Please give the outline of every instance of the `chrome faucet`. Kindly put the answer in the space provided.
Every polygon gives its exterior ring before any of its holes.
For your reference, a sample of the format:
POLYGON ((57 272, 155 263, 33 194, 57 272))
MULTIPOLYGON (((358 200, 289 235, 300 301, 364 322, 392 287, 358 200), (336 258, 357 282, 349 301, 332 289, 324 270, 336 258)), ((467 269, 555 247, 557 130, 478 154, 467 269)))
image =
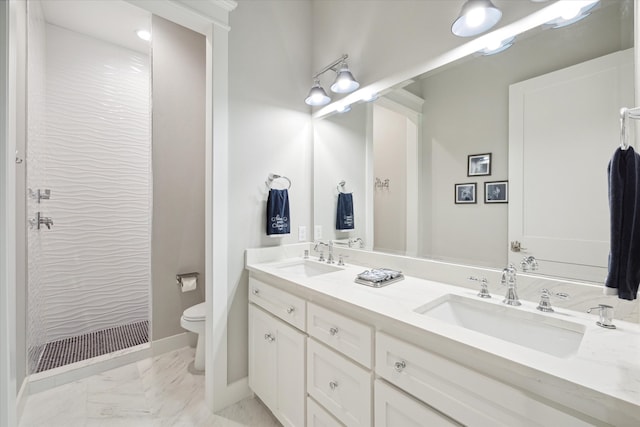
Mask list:
POLYGON ((516 269, 511 263, 508 267, 504 268, 502 273, 501 284, 507 286, 507 291, 505 297, 502 302, 508 305, 515 306, 520 306, 521 304, 517 295, 516 278, 516 269))
POLYGON ((331 241, 329 241, 328 248, 328 252, 327 263, 330 264, 334 264, 335 262, 333 254, 333 242, 331 241))
POLYGON ((364 246, 364 242, 362 238, 358 237, 359 238, 350 238, 348 242, 349 248, 355 247, 354 246, 358 243, 359 243, 358 247, 361 248, 365 247, 364 246))
POLYGON ((318 260, 319 262, 323 262, 325 261, 324 254, 323 250, 319 247, 324 246, 325 246, 329 248, 330 258, 332 259, 333 255, 332 254, 332 246, 324 242, 320 241, 316 241, 315 244, 314 249, 312 249, 316 252, 319 252, 319 256, 318 260))
POLYGON ((532 256, 524 257, 520 264, 523 272, 530 271, 528 270, 534 271, 538 269, 538 263, 535 257, 531 255, 532 256))

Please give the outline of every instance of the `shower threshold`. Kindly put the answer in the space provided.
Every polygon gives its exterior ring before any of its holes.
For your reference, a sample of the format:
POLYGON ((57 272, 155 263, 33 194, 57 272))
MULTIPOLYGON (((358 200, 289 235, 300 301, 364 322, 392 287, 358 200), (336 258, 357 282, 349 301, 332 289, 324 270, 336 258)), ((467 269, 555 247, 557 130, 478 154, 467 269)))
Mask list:
POLYGON ((35 373, 41 372, 100 356, 128 348, 147 343, 149 334, 149 321, 143 321, 97 331, 48 343, 45 344, 36 369, 35 373))

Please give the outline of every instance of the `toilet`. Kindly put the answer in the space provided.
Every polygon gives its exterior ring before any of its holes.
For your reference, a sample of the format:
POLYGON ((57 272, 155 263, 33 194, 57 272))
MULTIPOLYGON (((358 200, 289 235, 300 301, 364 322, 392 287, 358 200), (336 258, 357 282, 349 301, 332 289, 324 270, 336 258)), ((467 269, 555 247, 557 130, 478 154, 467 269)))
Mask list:
POLYGON ((189 372, 200 374, 204 373, 205 367, 205 328, 206 310, 204 302, 185 309, 181 318, 180 323, 183 328, 189 331, 197 334, 197 340, 195 360, 189 366, 189 372))

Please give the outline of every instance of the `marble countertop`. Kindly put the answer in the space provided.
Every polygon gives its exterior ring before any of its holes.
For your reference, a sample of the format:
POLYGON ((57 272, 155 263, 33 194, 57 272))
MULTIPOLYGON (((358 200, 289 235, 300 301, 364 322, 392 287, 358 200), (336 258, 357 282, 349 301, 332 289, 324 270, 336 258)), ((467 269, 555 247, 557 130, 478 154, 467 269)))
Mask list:
MULTIPOLYGON (((598 327, 595 323, 597 316, 560 308, 553 313, 541 313, 532 302, 522 301, 522 306, 508 308, 533 313, 584 325, 585 332, 577 354, 565 358, 557 357, 437 320, 414 310, 447 294, 453 294, 480 300, 474 290, 410 276, 401 281, 382 288, 374 288, 354 283, 355 276, 364 270, 363 266, 348 264, 337 271, 310 277, 284 273, 278 266, 287 261, 302 260, 300 256, 275 260, 247 255, 247 269, 255 274, 268 274, 270 278, 298 286, 308 294, 348 304, 415 328, 432 336, 469 346, 506 363, 509 369, 514 369, 547 398, 609 423, 626 423, 632 420, 640 422, 640 325, 619 320, 614 321, 618 329, 611 330, 598 327)), ((502 294, 482 302, 508 307, 501 303, 502 294)), ((383 266, 393 268, 393 264, 383 266)))

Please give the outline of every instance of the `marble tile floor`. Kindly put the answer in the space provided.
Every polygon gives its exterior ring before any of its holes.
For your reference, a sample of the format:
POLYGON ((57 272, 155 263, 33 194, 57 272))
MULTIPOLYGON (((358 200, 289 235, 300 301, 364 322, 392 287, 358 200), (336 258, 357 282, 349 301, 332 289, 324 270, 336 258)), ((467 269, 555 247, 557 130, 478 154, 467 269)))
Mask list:
POLYGON ((257 399, 246 399, 215 414, 210 413, 204 402, 204 376, 189 374, 187 367, 194 357, 194 348, 184 348, 154 358, 150 358, 29 396, 26 403, 20 427, 170 427, 240 427, 244 426, 259 427, 279 427, 279 423, 266 407, 257 399))

